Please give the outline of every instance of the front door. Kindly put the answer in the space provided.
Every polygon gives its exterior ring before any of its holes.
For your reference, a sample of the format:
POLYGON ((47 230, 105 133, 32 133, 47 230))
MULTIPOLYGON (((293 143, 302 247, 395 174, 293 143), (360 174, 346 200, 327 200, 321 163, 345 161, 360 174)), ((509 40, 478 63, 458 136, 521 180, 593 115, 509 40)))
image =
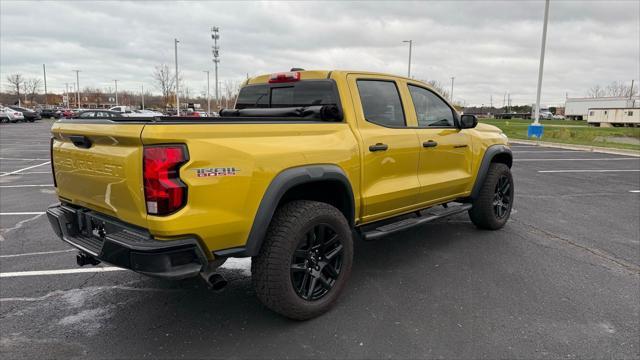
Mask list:
POLYGON ((355 107, 355 112, 363 159, 362 194, 362 222, 369 222, 400 213, 415 206, 420 186, 417 176, 419 146, 416 130, 407 126, 406 104, 400 95, 399 87, 404 85, 384 76, 378 76, 353 74, 348 76, 349 85, 355 107))
POLYGON ((471 137, 466 130, 457 129, 454 110, 439 96, 430 90, 413 84, 408 84, 408 91, 412 100, 417 123, 417 133, 421 149, 419 157, 418 177, 421 187, 418 198, 418 203, 427 205, 466 195, 470 189, 472 178, 472 148, 471 137))

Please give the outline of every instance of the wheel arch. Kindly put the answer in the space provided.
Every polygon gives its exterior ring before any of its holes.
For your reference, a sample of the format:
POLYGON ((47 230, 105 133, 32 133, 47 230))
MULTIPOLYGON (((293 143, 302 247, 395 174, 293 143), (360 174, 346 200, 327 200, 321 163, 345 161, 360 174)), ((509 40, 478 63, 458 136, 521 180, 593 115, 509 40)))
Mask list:
POLYGON ((471 199, 477 198, 488 173, 491 163, 502 163, 511 168, 513 162, 513 158, 511 149, 505 145, 492 145, 486 150, 478 170, 476 180, 471 193, 471 199))
POLYGON ((355 201, 353 191, 348 178, 343 170, 339 166, 328 164, 319 164, 296 167, 287 169, 278 174, 271 182, 267 188, 261 200, 245 245, 244 247, 220 250, 213 253, 217 256, 230 257, 247 257, 256 256, 259 252, 274 214, 278 207, 285 203, 295 200, 311 200, 325 202, 338 208, 345 216, 350 226, 353 226, 355 219, 355 201))

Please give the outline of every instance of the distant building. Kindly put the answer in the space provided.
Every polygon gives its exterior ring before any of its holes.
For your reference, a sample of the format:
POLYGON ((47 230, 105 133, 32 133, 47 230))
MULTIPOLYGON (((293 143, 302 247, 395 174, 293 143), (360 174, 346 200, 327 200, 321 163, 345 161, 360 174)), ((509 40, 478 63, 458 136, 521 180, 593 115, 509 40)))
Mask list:
POLYGON ((636 127, 640 127, 640 107, 634 108, 590 108, 588 111, 587 120, 590 125, 601 127, 621 126, 636 127))
POLYGON ((635 108, 640 107, 640 96, 634 96, 632 97, 610 97, 588 98, 567 98, 565 104, 565 117, 574 120, 587 120, 589 109, 602 108, 635 108))

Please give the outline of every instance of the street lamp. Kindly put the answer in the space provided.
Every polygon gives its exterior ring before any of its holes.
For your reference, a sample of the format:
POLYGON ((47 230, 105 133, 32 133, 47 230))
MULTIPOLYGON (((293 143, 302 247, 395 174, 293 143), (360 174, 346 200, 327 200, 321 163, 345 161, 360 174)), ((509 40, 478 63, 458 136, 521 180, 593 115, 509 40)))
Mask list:
POLYGON ((118 80, 113 80, 115 84, 115 104, 116 106, 120 105, 118 103, 118 80))
POLYGON ((203 71, 203 72, 207 74, 207 107, 208 111, 207 112, 207 116, 211 116, 210 101, 210 71, 209 70, 203 71))
POLYGON ((215 89, 216 107, 216 111, 218 111, 220 107, 219 98, 218 74, 218 65, 220 61, 219 56, 219 50, 218 41, 220 38, 219 27, 215 26, 211 28, 211 37, 214 43, 212 47, 212 52, 213 60, 215 67, 215 89))
POLYGON ((451 87, 450 100, 453 104, 453 97, 454 81, 455 77, 452 76, 451 79, 451 87))
POLYGON ((403 43, 408 43, 409 45, 409 50, 408 69, 408 73, 407 77, 411 78, 411 69, 412 51, 412 40, 403 40, 403 43))
POLYGON ((530 125, 528 129, 528 137, 534 136, 540 139, 542 135, 543 129, 539 122, 540 110, 541 87, 542 83, 545 51, 546 43, 547 25, 548 21, 549 5, 549 0, 545 0, 545 7, 542 37, 538 79, 537 88, 537 93, 535 111, 535 116, 533 124, 530 125))
POLYGON ((178 65, 178 43, 179 43, 178 39, 174 39, 175 55, 175 74, 176 96, 176 116, 180 116, 179 95, 179 86, 178 65))
POLYGON ((80 70, 72 70, 72 71, 76 72, 76 81, 77 79, 76 86, 76 103, 78 110, 80 107, 80 101, 79 88, 80 90, 79 83, 79 74, 80 70))

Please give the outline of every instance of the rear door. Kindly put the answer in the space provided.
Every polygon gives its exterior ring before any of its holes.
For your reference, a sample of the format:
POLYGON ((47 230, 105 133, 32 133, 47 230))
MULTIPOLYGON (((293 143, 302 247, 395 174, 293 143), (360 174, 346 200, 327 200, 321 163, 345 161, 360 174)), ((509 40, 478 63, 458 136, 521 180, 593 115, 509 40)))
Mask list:
POLYGON ((472 178, 472 145, 470 136, 467 131, 458 129, 456 125, 456 118, 453 108, 437 94, 426 88, 412 84, 408 84, 408 92, 413 103, 410 110, 411 116, 415 116, 417 124, 416 131, 419 139, 420 147, 418 177, 420 184, 420 191, 418 197, 418 202, 423 205, 435 203, 451 198, 464 195, 469 190, 472 178))
POLYGON ((418 152, 418 140, 415 129, 407 127, 407 115, 399 89, 401 85, 391 77, 351 74, 348 78, 350 90, 355 106, 356 121, 362 146, 361 153, 363 158, 362 193, 362 216, 363 222, 373 221, 409 210, 415 206, 420 185, 417 176, 418 152))
POLYGON ((144 199, 142 165, 142 151, 141 134, 145 124, 115 123, 104 120, 85 120, 85 124, 80 119, 57 122, 52 126, 52 157, 58 196, 64 201, 95 210, 139 226, 146 226, 146 209, 144 199))

